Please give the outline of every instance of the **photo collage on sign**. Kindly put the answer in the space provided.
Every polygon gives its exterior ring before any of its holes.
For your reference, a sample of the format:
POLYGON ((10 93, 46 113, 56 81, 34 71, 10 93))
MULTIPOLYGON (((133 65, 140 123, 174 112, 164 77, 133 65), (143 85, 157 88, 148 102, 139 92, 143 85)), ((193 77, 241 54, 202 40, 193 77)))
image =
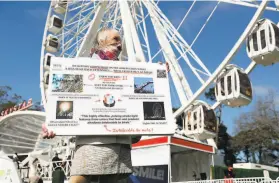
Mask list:
MULTIPOLYGON (((144 118, 144 120, 166 120, 165 113, 164 102, 143 102, 144 118)), ((153 78, 143 77, 134 77, 134 93, 137 94, 155 94, 153 78)), ((157 78, 165 78, 167 77, 167 73, 166 70, 157 70, 157 78)))
POLYGON ((64 74, 63 74, 53 74, 52 85, 52 92, 64 92, 75 93, 79 93, 83 92, 83 75, 64 74))
MULTIPOLYGON (((63 74, 53 74, 52 85, 52 92, 62 92, 75 93, 79 93, 83 92, 83 75, 63 74)), ((56 119, 73 119, 73 101, 57 101, 56 108, 56 119)))

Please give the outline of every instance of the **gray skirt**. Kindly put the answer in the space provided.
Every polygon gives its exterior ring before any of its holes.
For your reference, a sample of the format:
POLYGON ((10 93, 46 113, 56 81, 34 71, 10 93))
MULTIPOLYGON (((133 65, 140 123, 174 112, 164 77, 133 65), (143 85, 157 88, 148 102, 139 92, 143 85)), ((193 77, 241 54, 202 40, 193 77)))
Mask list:
POLYGON ((71 172, 71 176, 78 175, 96 175, 117 174, 128 174, 132 173, 131 153, 131 149, 129 145, 123 144, 98 144, 90 145, 82 145, 77 147, 72 161, 71 172))

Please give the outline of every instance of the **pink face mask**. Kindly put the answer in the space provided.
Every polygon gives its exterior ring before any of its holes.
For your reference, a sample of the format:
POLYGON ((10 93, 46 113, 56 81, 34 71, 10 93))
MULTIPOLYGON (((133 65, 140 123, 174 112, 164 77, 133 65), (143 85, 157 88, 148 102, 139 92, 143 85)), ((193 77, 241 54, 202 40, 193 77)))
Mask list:
POLYGON ((103 60, 118 60, 118 54, 113 53, 115 52, 107 51, 100 51, 102 50, 96 52, 96 55, 97 53, 99 57, 103 60))

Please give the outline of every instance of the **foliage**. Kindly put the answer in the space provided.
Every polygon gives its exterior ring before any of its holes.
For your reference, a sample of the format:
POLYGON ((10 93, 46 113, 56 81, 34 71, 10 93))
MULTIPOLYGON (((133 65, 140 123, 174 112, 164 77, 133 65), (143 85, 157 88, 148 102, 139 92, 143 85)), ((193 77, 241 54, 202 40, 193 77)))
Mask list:
POLYGON ((31 111, 44 111, 44 109, 40 102, 36 102, 35 105, 34 103, 32 107, 27 110, 31 111))
POLYGON ((209 89, 206 93, 205 91, 205 97, 210 100, 212 101, 216 101, 215 92, 214 87, 210 88, 209 89))
POLYGON ((277 159, 279 158, 278 153, 279 155, 279 113, 275 99, 274 93, 270 92, 268 96, 264 98, 260 98, 257 102, 252 111, 242 114, 239 117, 235 122, 236 126, 236 134, 233 138, 233 147, 235 151, 242 152, 244 153, 246 162, 259 163, 268 165, 273 163, 277 159))
MULTIPOLYGON (((234 168, 233 171, 235 175, 235 178, 240 178, 257 177, 263 177, 263 170, 255 169, 246 169, 234 168)), ((212 166, 213 179, 223 179, 224 177, 224 171, 227 170, 227 167, 218 166, 214 166, 213 168, 212 166)), ((274 180, 275 179, 279 176, 279 173, 277 172, 269 171, 270 177, 270 178, 274 180)))
POLYGON ((21 101, 22 97, 20 95, 16 94, 11 94, 12 88, 8 86, 0 86, 0 111, 4 110, 4 109, 12 107, 21 101))
MULTIPOLYGON (((183 115, 181 115, 177 117, 176 120, 176 124, 180 127, 184 126, 183 125, 183 115)), ((178 110, 178 108, 172 108, 173 113, 174 112, 178 110)))
MULTIPOLYGON (((12 88, 9 86, 0 86, 0 112, 5 109, 13 107, 18 104, 22 102, 22 100, 23 100, 21 96, 17 94, 13 94, 12 92, 12 88)), ((40 104, 40 102, 36 102, 32 107, 27 110, 36 111, 43 111, 43 107, 40 104)))
MULTIPOLYGON (((222 114, 222 112, 223 106, 221 105, 217 108, 216 115, 218 123, 217 137, 215 139, 217 146, 217 148, 223 152, 225 156, 224 157, 224 162, 227 166, 231 165, 236 162, 236 158, 233 150, 231 144, 232 137, 228 134, 227 129, 227 128, 222 122, 222 118, 221 120, 222 114)), ((205 93, 205 97, 210 100, 212 101, 216 101, 214 86, 206 92, 205 93)))

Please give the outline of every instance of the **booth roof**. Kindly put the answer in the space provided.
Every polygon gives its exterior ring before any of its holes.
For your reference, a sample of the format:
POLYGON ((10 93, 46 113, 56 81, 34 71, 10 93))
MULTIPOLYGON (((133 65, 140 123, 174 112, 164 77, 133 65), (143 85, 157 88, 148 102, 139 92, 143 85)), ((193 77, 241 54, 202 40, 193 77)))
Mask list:
POLYGON ((31 111, 19 111, 10 114, 1 118, 0 119, 0 150, 4 151, 7 154, 11 154, 16 153, 20 154, 32 152, 33 151, 47 148, 52 140, 44 140, 39 138, 41 130, 42 123, 45 122, 45 112, 31 111))

